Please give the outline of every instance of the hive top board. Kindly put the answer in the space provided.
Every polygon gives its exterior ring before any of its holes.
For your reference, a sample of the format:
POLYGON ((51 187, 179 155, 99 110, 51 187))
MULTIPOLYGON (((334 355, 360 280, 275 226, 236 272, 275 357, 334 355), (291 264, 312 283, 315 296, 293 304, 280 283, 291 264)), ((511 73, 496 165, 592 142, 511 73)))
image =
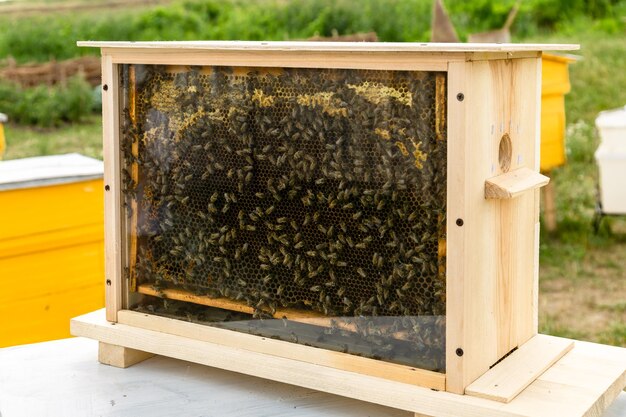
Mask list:
POLYGON ((431 43, 397 42, 333 42, 285 41, 183 41, 149 42, 107 41, 78 41, 77 45, 83 47, 118 48, 163 49, 192 49, 258 51, 288 51, 292 50, 301 51, 355 52, 360 51, 399 52, 453 53, 482 52, 511 52, 534 51, 563 51, 578 50, 581 46, 574 44, 489 43, 431 43))

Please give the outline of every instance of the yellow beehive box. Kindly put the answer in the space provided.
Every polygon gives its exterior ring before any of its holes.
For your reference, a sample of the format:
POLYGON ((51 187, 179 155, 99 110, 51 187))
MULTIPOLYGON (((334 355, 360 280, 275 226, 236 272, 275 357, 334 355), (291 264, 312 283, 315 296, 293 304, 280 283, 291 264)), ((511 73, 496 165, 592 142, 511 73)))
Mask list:
POLYGON ((104 305, 103 276, 103 207, 102 162, 76 154, 10 160, 0 163, 0 330, 0 347, 70 337, 68 320, 77 314, 87 312, 104 305))
POLYGON ((564 95, 568 93, 571 87, 569 81, 568 64, 575 61, 570 57, 544 53, 542 57, 542 90, 541 113, 541 149, 540 168, 544 173, 564 164, 566 160, 565 151, 565 112, 564 95))

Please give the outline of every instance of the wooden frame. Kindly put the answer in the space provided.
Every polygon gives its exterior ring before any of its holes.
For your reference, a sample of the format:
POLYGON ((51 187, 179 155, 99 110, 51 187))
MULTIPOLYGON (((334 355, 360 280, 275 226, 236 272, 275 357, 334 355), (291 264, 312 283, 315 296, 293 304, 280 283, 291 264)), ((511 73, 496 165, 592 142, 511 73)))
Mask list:
POLYGON ((106 162, 104 172, 105 196, 105 276, 106 292, 105 299, 107 320, 114 322, 117 321, 117 313, 122 307, 123 291, 122 272, 123 268, 122 223, 122 205, 120 172, 119 131, 119 114, 118 110, 119 76, 116 65, 113 64, 111 56, 102 55, 102 93, 103 115, 103 155, 106 162))
MULTIPOLYGON (((563 356, 572 345, 559 345, 532 365, 537 371, 521 378, 507 394, 494 394, 482 386, 479 379, 508 354, 532 341, 533 351, 550 345, 547 339, 537 337, 537 296, 539 225, 539 188, 547 183, 548 179, 538 174, 541 50, 575 50, 573 45, 353 44, 247 42, 149 43, 83 42, 78 45, 102 47, 103 56, 103 108, 106 170, 106 228, 107 320, 134 328, 217 344, 232 349, 244 349, 292 361, 298 361, 458 394, 488 395, 509 401, 535 379, 548 366, 563 356), (127 225, 122 221, 120 187, 118 64, 157 64, 170 65, 208 65, 446 71, 447 75, 447 104, 448 157, 447 188, 447 224, 446 373, 442 374, 255 336, 145 315, 128 310, 128 283, 122 281, 126 250, 130 243, 124 241, 127 225), (474 382, 474 389, 466 390, 474 382)), ((186 294, 170 293, 172 299, 186 298, 186 294)), ((139 292, 149 294, 152 289, 142 288, 139 292)), ((204 304, 208 302, 197 297, 194 302, 204 304)), ((320 320, 314 313, 307 320, 320 320)))

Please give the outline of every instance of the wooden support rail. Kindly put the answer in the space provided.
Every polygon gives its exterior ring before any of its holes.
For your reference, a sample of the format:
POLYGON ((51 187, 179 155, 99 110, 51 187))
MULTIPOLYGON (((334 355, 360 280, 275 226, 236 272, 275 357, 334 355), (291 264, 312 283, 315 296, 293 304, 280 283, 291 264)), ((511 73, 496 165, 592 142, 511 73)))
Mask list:
MULTIPOLYGON (((186 302, 238 312, 252 315, 255 309, 242 301, 238 301, 223 297, 212 297, 205 295, 197 295, 187 291, 173 288, 169 289, 157 289, 149 284, 142 284, 137 287, 137 292, 146 295, 186 302)), ((335 327, 346 331, 357 332, 357 328, 356 324, 349 321, 344 317, 329 317, 316 311, 284 308, 276 310, 272 317, 276 319, 286 319, 300 323, 323 327, 335 327)), ((398 340, 409 340, 409 334, 405 331, 399 331, 389 335, 398 340)))
MULTIPOLYGON (((138 286, 137 291, 142 294, 182 301, 244 313, 249 314, 254 314, 254 308, 248 305, 243 301, 232 300, 228 298, 220 297, 216 298, 205 295, 197 295, 190 292, 178 289, 155 289, 151 284, 143 284, 138 286)), ((285 318, 291 320, 318 318, 322 318, 326 320, 330 320, 320 313, 308 310, 302 310, 282 308, 275 311, 273 317, 279 319, 285 318)))

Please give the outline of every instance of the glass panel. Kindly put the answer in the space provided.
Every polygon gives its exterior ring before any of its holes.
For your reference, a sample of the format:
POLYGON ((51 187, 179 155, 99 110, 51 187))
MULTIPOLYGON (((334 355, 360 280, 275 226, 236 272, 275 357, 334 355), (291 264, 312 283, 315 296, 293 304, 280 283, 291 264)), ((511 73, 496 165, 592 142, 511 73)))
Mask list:
POLYGON ((122 70, 123 125, 121 139, 125 200, 128 216, 126 249, 131 292, 144 294, 132 308, 220 327, 437 371, 445 371, 445 240, 446 190, 445 73, 355 70, 203 67, 170 67, 151 65, 123 65, 122 70))

